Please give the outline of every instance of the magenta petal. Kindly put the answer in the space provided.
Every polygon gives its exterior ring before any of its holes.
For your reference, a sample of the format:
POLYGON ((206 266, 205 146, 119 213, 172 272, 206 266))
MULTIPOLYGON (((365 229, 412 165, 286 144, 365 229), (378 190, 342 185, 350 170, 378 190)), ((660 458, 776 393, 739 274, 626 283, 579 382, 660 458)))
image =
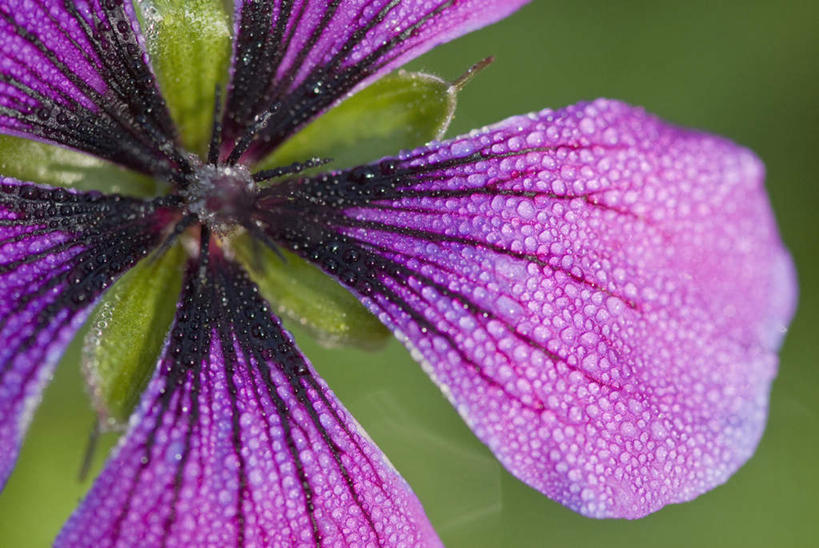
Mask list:
POLYGON ((213 256, 203 285, 200 265, 191 265, 168 346, 126 434, 91 491, 59 536, 55 545, 76 547, 141 546, 227 547, 238 546, 432 546, 441 545, 413 493, 316 374, 278 322, 245 274, 235 265, 213 256))
POLYGON ((763 185, 763 166, 751 152, 721 138, 671 126, 637 108, 610 101, 600 101, 514 118, 475 133, 351 171, 288 184, 269 190, 257 215, 271 237, 311 259, 356 292, 398 334, 475 431, 514 475, 552 498, 587 516, 634 518, 692 498, 724 482, 753 452, 764 428, 770 385, 776 373, 777 352, 794 308, 796 288, 792 262, 781 242, 763 185))
POLYGON ((356 88, 442 43, 499 20, 516 10, 528 0, 274 0, 235 0, 236 35, 231 85, 225 122, 226 149, 260 121, 259 115, 271 114, 260 134, 264 140, 256 143, 245 159, 250 161, 259 159, 303 125, 356 88))
POLYGON ((103 197, 95 193, 79 193, 0 178, 0 342, 0 488, 4 484, 15 462, 22 439, 43 387, 48 380, 60 355, 86 316, 91 305, 110 284, 157 243, 160 237, 162 210, 153 203, 114 197, 103 197))
POLYGON ((131 2, 103 0, 0 0, 0 132, 50 142, 84 151, 146 173, 164 175, 184 161, 174 147, 175 130, 148 63, 131 2))

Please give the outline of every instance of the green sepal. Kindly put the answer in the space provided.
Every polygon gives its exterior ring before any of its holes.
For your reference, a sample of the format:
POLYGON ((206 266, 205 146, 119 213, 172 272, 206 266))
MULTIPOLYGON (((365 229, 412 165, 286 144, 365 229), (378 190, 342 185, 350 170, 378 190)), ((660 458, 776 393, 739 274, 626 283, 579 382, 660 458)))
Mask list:
POLYGON ((142 393, 156 368, 161 351, 175 313, 182 282, 182 271, 186 255, 180 244, 176 244, 157 260, 151 257, 143 260, 114 284, 97 305, 90 321, 91 329, 86 337, 83 352, 83 370, 103 428, 116 428, 125 424, 137 404, 142 393))
POLYGON ((341 169, 373 162, 383 157, 395 155, 401 150, 412 149, 443 136, 453 117, 457 101, 457 88, 438 77, 426 74, 400 71, 384 77, 349 98, 308 125, 260 163, 259 168, 267 169, 317 157, 333 159, 330 169, 341 169))
POLYGON ((232 16, 224 0, 136 0, 135 5, 154 71, 172 116, 178 127, 182 145, 189 150, 204 156, 209 142, 212 127, 216 86, 220 85, 223 89, 228 77, 228 68, 231 52, 232 16))
POLYGON ((283 249, 281 258, 266 246, 243 234, 233 239, 231 246, 238 260, 245 265, 264 296, 286 323, 295 323, 304 329, 324 347, 353 346, 366 349, 378 349, 389 339, 390 333, 377 318, 368 311, 351 293, 315 266, 283 249))
POLYGON ((54 145, 41 143, 26 139, 4 135, 0 135, 0 175, 25 181, 75 189, 84 191, 95 190, 108 193, 119 193, 136 197, 149 197, 157 194, 159 184, 152 178, 118 166, 114 164, 87 154, 54 145))

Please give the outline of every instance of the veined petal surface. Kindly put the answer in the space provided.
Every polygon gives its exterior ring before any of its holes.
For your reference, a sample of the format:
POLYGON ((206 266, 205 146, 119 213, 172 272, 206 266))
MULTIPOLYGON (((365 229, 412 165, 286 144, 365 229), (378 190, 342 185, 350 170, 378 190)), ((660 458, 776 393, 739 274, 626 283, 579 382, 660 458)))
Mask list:
POLYGON ((188 162, 175 147, 175 129, 149 66, 131 2, 120 0, 0 0, 0 132, 7 134, 47 141, 86 152, 148 174, 167 176, 188 162))
POLYGON ((441 545, 415 496, 320 379, 275 318, 256 288, 241 268, 219 256, 212 256, 209 263, 191 263, 166 351, 126 434, 87 497, 55 542, 58 547, 161 546, 200 547, 221 546, 436 546, 441 545))
POLYGON ((751 152, 721 138, 675 127, 621 102, 602 101, 512 118, 490 128, 352 170, 288 183, 269 189, 256 214, 271 238, 313 261, 354 291, 407 345, 473 429, 514 475, 552 498, 588 516, 636 518, 668 504, 688 500, 722 483, 752 455, 764 428, 770 384, 776 373, 776 354, 794 308, 796 288, 791 260, 781 242, 764 189, 762 164, 751 152))
POLYGON ((503 18, 519 8, 525 0, 235 0, 235 35, 232 74, 225 119, 224 153, 229 154, 233 147, 251 134, 259 136, 245 156, 247 162, 259 160, 290 136, 299 128, 356 88, 442 43, 503 18))
POLYGON ((103 197, 97 193, 81 193, 0 178, 0 325, 0 487, 4 484, 15 462, 22 439, 43 387, 49 378, 60 355, 84 319, 95 300, 117 277, 143 257, 160 239, 165 212, 159 202, 145 202, 113 196, 103 197))

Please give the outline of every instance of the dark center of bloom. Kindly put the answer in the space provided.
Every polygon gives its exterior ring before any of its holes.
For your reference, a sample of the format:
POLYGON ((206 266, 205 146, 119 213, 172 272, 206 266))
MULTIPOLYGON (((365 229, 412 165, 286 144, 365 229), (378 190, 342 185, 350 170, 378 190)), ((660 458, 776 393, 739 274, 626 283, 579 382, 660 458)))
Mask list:
POLYGON ((227 234, 238 224, 246 224, 248 212, 252 209, 255 199, 256 183, 250 172, 245 166, 237 164, 232 166, 207 164, 196 168, 190 178, 190 184, 180 193, 184 200, 184 208, 187 213, 196 216, 200 223, 208 226, 215 234, 227 234))

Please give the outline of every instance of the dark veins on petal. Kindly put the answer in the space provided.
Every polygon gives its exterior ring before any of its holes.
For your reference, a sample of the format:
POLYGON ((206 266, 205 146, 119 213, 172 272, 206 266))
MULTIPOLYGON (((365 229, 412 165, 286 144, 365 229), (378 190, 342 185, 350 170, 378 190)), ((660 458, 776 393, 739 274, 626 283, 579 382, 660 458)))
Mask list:
MULTIPOLYGON (((430 183, 450 180, 458 168, 484 161, 498 161, 531 153, 548 153, 554 150, 546 148, 532 148, 495 155, 486 150, 444 160, 418 162, 424 158, 413 157, 408 160, 386 159, 377 165, 363 166, 342 172, 321 175, 302 180, 291 180, 261 191, 254 217, 272 241, 278 242, 316 264, 358 294, 370 299, 391 318, 388 323, 400 324, 396 312, 407 316, 431 337, 440 338, 483 380, 512 399, 519 399, 461 347, 453 335, 428 318, 424 311, 434 307, 434 300, 424 293, 431 289, 439 296, 461 307, 484 324, 499 320, 517 338, 531 348, 540 350, 552 361, 562 363, 572 369, 562 356, 517 330, 492 310, 476 303, 470 295, 450 285, 462 275, 453 271, 449 265, 436 262, 435 256, 421 256, 382 246, 358 235, 353 229, 363 229, 370 233, 394 234, 414 241, 452 244, 509 257, 553 270, 595 290, 608 293, 606 289, 577 271, 565 269, 552 257, 519 251, 489 241, 480 234, 465 236, 403 226, 385 221, 368 221, 347 213, 354 209, 375 209, 387 212, 398 211, 420 214, 426 213, 410 205, 422 198, 441 199, 477 195, 530 197, 541 196, 557 200, 587 199, 590 206, 606 208, 588 196, 556 195, 547 192, 504 189, 504 178, 476 187, 453 190, 430 187, 430 183)), ((583 376, 604 386, 617 387, 617 381, 591 378, 589 372, 577 369, 583 376)), ((523 404, 538 412, 544 408, 543 401, 536 400, 523 404)), ((629 308, 637 310, 638 305, 619 294, 629 308)), ((509 177, 519 179, 526 174, 512 172, 509 177)))
MULTIPOLYGON (((177 317, 159 373, 162 385, 151 405, 153 419, 141 424, 148 432, 139 448, 141 466, 130 480, 125 502, 121 507, 108 541, 123 538, 124 523, 129 514, 143 510, 132 506, 132 499, 141 487, 143 471, 152 470, 158 454, 155 449, 168 423, 184 431, 171 484, 172 494, 163 523, 163 542, 179 534, 176 510, 182 490, 190 479, 186 469, 193 459, 201 459, 203 447, 193 447, 209 437, 201 416, 213 410, 203 408, 203 394, 209 394, 208 399, 220 397, 213 392, 224 383, 229 401, 230 443, 238 464, 235 470, 239 490, 235 501, 235 546, 244 546, 246 529, 260 524, 246 522, 248 509, 259 513, 249 480, 248 430, 240 424, 240 418, 247 405, 247 389, 262 409, 276 415, 272 421, 283 429, 281 437, 264 437, 270 455, 278 454, 272 444, 282 441, 296 480, 302 492, 303 513, 308 516, 314 542, 318 547, 323 542, 316 516, 315 479, 307 470, 295 437, 307 437, 312 445, 325 446, 346 489, 378 538, 378 531, 341 456, 352 447, 360 454, 346 454, 349 459, 361 459, 373 473, 377 467, 362 448, 358 437, 339 414, 307 364, 243 270, 214 250, 189 264, 177 317), (327 413, 345 438, 343 450, 326 425, 327 413), (306 414, 306 424, 293 413, 297 408, 306 414), (219 358, 214 357, 214 347, 219 348, 219 358)), ((294 527, 289 541, 299 543, 298 529, 294 527)), ((207 248, 208 231, 203 229, 203 248, 207 248)), ((283 471, 287 467, 279 461, 276 468, 283 471)), ((256 539, 257 531, 249 533, 256 539)))
POLYGON ((26 10, 17 10, 15 1, 1 0, 0 5, 0 43, 5 63, 0 71, 0 127, 5 132, 61 144, 116 162, 124 166, 167 180, 179 179, 179 173, 190 172, 189 160, 176 147, 174 125, 142 51, 131 6, 121 0, 62 1, 58 3, 32 0, 26 10))
POLYGON ((103 196, 97 193, 78 193, 5 179, 0 184, 0 287, 3 297, 0 302, 0 392, 0 445, 4 452, 0 461, 0 485, 4 482, 22 439, 21 425, 25 425, 27 402, 39 394, 43 380, 89 308, 101 293, 111 285, 117 277, 150 252, 161 240, 163 226, 174 212, 170 209, 176 198, 163 198, 146 202, 115 196, 103 196))
MULTIPOLYGON (((39 330, 49 325, 59 311, 69 311, 61 322, 68 323, 76 312, 86 307, 123 272, 143 257, 159 242, 164 219, 173 213, 167 208, 177 200, 167 198, 144 202, 116 196, 106 196, 96 193, 79 194, 64 190, 6 181, 0 187, 0 236, 0 248, 6 248, 0 266, 0 276, 12 275, 30 265, 48 261, 51 270, 46 278, 37 280, 38 284, 25 286, 13 309, 0 320, 0 333, 4 332, 13 319, 35 301, 44 300, 48 303, 37 314, 32 333, 18 344, 25 346, 32 344, 39 330), (42 244, 26 252, 15 252, 16 245, 22 246, 35 241, 42 244)), ((23 349, 5 347, 4 352, 17 353, 23 349)))
MULTIPOLYGON (((0 277, 14 276, 27 268, 46 262, 50 268, 47 276, 21 288, 13 307, 0 318, 0 332, 4 341, 17 339, 5 331, 27 307, 37 306, 39 310, 33 319, 31 332, 14 345, 6 345, 2 354, 18 354, 33 343, 39 331, 50 325, 59 312, 66 312, 59 321, 67 325, 76 313, 86 307, 122 273, 147 254, 160 240, 164 219, 172 213, 168 208, 176 199, 167 198, 144 202, 116 196, 104 196, 97 193, 78 194, 69 191, 7 181, 0 185, 0 249, 4 249, 0 277), (33 242, 40 244, 26 251, 25 246, 33 242)), ((10 364, 5 363, 0 375, 6 372, 10 364)))
POLYGON ((342 2, 338 0, 327 2, 321 17, 309 36, 296 50, 292 43, 306 10, 308 2, 296 3, 284 0, 274 10, 274 2, 244 1, 239 16, 239 29, 234 48, 235 65, 224 124, 225 136, 222 154, 230 165, 243 158, 248 161, 259 160, 307 122, 340 99, 357 85, 387 65, 403 52, 400 47, 426 24, 455 4, 454 0, 432 3, 426 12, 421 12, 400 31, 358 59, 352 55, 372 30, 384 23, 401 4, 400 0, 391 0, 376 8, 364 2, 352 20, 355 29, 346 40, 330 52, 315 50, 331 24, 342 2), (312 68, 307 75, 300 74, 305 63, 312 68), (304 62, 316 56, 321 58, 319 62, 304 62))

